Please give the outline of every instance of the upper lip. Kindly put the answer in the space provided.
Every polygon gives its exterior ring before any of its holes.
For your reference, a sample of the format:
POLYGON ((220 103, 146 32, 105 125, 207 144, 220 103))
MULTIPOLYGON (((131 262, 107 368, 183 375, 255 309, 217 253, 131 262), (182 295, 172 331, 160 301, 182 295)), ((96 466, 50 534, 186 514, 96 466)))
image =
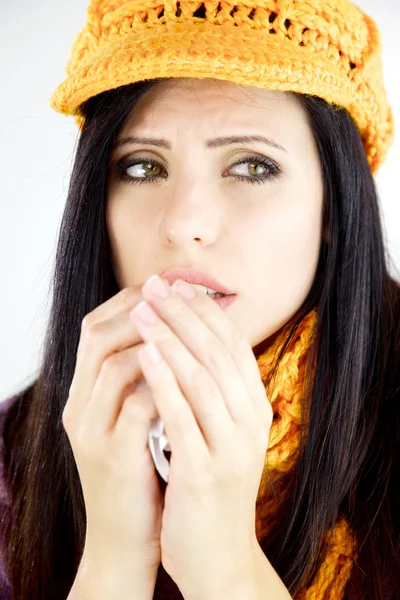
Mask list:
POLYGON ((171 286, 175 280, 180 279, 187 282, 210 288, 225 295, 234 295, 234 292, 231 291, 225 286, 219 282, 211 275, 193 268, 174 268, 163 272, 160 276, 168 281, 171 286))

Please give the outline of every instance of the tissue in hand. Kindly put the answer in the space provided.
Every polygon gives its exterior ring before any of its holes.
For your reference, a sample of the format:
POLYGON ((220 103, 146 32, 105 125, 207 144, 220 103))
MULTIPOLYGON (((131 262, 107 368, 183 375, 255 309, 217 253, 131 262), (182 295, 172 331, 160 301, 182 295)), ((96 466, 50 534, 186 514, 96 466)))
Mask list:
MULTIPOLYGON (((164 422, 158 417, 153 420, 149 434, 148 443, 155 466, 158 472, 165 482, 168 482, 169 468, 169 463, 163 451, 165 450, 170 452, 169 442, 168 441, 164 431, 164 422)), ((146 381, 143 378, 136 387, 135 391, 142 389, 148 385, 146 381)))

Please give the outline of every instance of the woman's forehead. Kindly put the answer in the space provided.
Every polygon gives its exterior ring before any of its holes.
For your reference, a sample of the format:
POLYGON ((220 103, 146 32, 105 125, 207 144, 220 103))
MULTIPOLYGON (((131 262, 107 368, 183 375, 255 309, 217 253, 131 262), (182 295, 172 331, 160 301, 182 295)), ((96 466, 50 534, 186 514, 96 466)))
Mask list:
POLYGON ((144 95, 133 107, 124 124, 122 134, 138 130, 149 133, 161 127, 165 130, 178 128, 189 129, 207 127, 214 129, 218 127, 235 127, 240 126, 256 128, 269 123, 274 130, 279 122, 281 127, 292 128, 297 121, 302 129, 305 124, 305 112, 295 95, 291 93, 239 85, 231 82, 211 79, 182 79, 173 81, 165 80, 144 95))
POLYGON ((216 101, 225 103, 228 105, 240 102, 242 109, 243 103, 249 106, 262 106, 266 103, 279 102, 285 101, 295 103, 294 94, 287 92, 271 89, 265 89, 247 85, 237 84, 230 81, 220 80, 213 78, 181 78, 177 79, 166 79, 162 81, 144 95, 141 101, 154 102, 177 100, 181 103, 190 101, 195 103, 214 102, 216 101))

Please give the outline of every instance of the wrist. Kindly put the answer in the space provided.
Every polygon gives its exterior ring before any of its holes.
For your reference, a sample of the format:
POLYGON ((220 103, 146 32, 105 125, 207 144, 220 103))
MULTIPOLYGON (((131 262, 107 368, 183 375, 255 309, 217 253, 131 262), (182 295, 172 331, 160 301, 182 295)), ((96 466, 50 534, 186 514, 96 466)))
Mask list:
POLYGON ((109 561, 101 561, 84 553, 78 571, 75 581, 67 600, 101 600, 152 600, 158 571, 158 567, 151 567, 137 564, 134 561, 116 564, 109 561))

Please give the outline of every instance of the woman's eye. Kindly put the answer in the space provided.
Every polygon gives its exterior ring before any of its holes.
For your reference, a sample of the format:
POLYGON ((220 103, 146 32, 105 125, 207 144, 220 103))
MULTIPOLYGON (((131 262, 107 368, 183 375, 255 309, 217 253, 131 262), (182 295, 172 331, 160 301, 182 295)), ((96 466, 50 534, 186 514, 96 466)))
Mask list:
MULTIPOLYGON (((280 168, 272 161, 265 157, 247 157, 229 168, 228 172, 235 180, 253 183, 263 183, 278 178, 281 174, 280 168), (235 175, 234 170, 240 171, 235 175)), ((125 159, 119 162, 118 167, 118 176, 120 180, 131 184, 154 183, 167 177, 161 174, 164 169, 161 164, 152 159, 136 158, 138 159, 125 159)))
POLYGON ((277 178, 281 175, 281 169, 273 161, 265 157, 247 157, 247 158, 237 163, 230 168, 230 171, 239 169, 239 175, 233 175, 235 180, 242 181, 248 181, 251 183, 263 183, 266 181, 270 181, 277 178))
POLYGON ((118 165, 118 174, 120 179, 129 183, 147 183, 152 182, 156 179, 161 177, 160 173, 163 168, 159 163, 151 159, 138 159, 140 158, 134 160, 136 161, 126 159, 121 161, 118 165))

